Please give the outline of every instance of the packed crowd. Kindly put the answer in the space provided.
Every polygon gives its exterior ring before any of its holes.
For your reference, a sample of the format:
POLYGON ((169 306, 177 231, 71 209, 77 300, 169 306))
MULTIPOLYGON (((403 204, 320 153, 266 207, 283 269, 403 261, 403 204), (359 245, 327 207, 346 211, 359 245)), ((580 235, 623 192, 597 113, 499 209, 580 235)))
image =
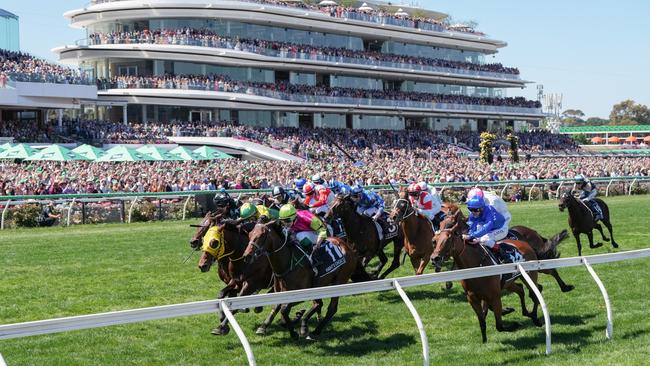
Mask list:
MULTIPOLYGON (((541 102, 529 100, 522 97, 484 97, 391 90, 379 90, 333 87, 322 84, 315 85, 291 84, 284 81, 278 81, 274 83, 238 81, 230 80, 227 76, 211 74, 212 75, 176 75, 154 76, 114 76, 110 80, 98 79, 97 84, 99 89, 125 89, 134 88, 157 89, 184 89, 218 91, 268 96, 288 100, 294 100, 293 96, 349 98, 367 100, 375 100, 405 102, 438 103, 489 106, 531 108, 541 108, 541 102)), ((327 103, 326 99, 321 101, 327 103)))
POLYGON ((71 84, 90 84, 93 82, 82 72, 48 62, 25 53, 9 51, 0 49, 0 88, 6 87, 10 80, 22 82, 41 82, 71 84))
POLYGON ((205 47, 225 48, 240 51, 277 56, 284 58, 297 58, 321 60, 325 57, 335 58, 339 62, 347 62, 344 58, 364 60, 369 65, 381 65, 381 63, 391 63, 404 64, 403 68, 415 66, 419 67, 424 66, 518 75, 520 71, 516 68, 506 67, 499 63, 483 64, 385 53, 381 52, 362 51, 333 47, 321 47, 310 45, 254 39, 244 39, 220 36, 209 30, 201 29, 181 28, 183 29, 166 29, 103 33, 93 33, 89 35, 89 45, 106 44, 137 44, 142 43, 151 44, 191 45, 205 47))
POLYGON ((238 160, 197 162, 138 162, 132 163, 56 162, 36 161, 19 163, 0 160, 0 189, 4 195, 95 192, 148 192, 229 189, 267 188, 273 185, 290 186, 294 179, 320 173, 327 179, 332 178, 351 184, 357 182, 367 185, 424 181, 433 184, 447 182, 572 178, 579 173, 592 177, 645 176, 650 175, 650 158, 645 157, 613 158, 601 157, 538 159, 516 163, 506 160, 489 165, 482 164, 473 159, 458 155, 453 148, 440 149, 422 148, 400 150, 379 148, 359 148, 354 151, 355 157, 364 164, 354 164, 341 152, 330 149, 328 157, 305 162, 249 161, 238 160))

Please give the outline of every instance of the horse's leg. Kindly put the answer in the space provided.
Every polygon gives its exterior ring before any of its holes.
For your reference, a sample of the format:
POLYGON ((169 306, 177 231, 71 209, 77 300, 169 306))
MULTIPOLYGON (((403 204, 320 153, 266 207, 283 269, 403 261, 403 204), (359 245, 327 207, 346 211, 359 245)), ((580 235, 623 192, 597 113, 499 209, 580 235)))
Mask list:
POLYGON ((476 314, 479 321, 480 328, 482 337, 482 342, 485 343, 487 342, 486 329, 486 323, 485 316, 486 312, 484 312, 482 303, 480 299, 474 295, 467 294, 468 301, 472 307, 476 314))
POLYGON ((380 273, 383 268, 388 261, 388 259, 386 255, 383 250, 384 249, 379 249, 376 254, 379 260, 379 262, 378 266, 369 273, 371 277, 376 278, 380 273))
POLYGON ((580 232, 577 231, 577 229, 573 229, 573 234, 576 240, 578 252, 578 256, 582 256, 581 253, 582 246, 581 245, 580 236, 580 232))
MULTIPOLYGON (((512 282, 505 288, 512 292, 518 295, 520 302, 522 310, 522 315, 528 317, 530 313, 528 311, 526 307, 525 298, 525 292, 523 286, 517 283, 513 282, 512 282)), ((508 313, 502 309, 502 315, 506 315, 508 313)))
POLYGON ((603 223, 607 228, 610 234, 611 239, 611 243, 614 248, 618 248, 619 247, 618 243, 615 242, 613 234, 613 229, 608 217, 607 218, 607 219, 603 221, 603 223))
POLYGON ((313 339, 321 334, 321 333, 324 328, 331 320, 336 313, 338 308, 338 304, 339 298, 334 296, 330 301, 325 317, 319 322, 317 326, 311 334, 307 339, 313 339))
POLYGON ((290 317, 290 313, 291 309, 295 303, 291 303, 287 304, 283 304, 280 309, 280 313, 286 324, 288 330, 292 338, 296 339, 298 338, 298 334, 294 329, 294 324, 290 317))
POLYGON ((394 238, 393 241, 393 258, 390 267, 382 273, 379 277, 380 279, 384 279, 385 278, 392 272, 400 266, 400 262, 399 259, 401 251, 403 246, 403 242, 399 240, 397 239, 399 238, 394 238))
POLYGON ((300 331, 299 333, 301 337, 306 337, 308 334, 308 322, 310 318, 315 314, 313 313, 319 312, 319 314, 323 304, 323 302, 320 298, 312 302, 312 307, 302 316, 301 323, 300 331))
POLYGON ((278 304, 273 307, 271 312, 269 315, 261 325, 257 328, 256 333, 256 334, 261 335, 265 335, 266 333, 267 327, 270 325, 277 314, 280 311, 282 304, 278 304))
POLYGON ((605 242, 609 242, 610 239, 606 237, 603 231, 603 230, 602 226, 598 223, 597 222, 594 226, 600 233, 602 238, 605 242))
POLYGON ((512 331, 516 329, 516 324, 508 325, 505 324, 502 319, 502 306, 501 297, 500 293, 496 293, 493 298, 488 300, 488 304, 491 311, 492 310, 494 314, 496 326, 497 331, 501 332, 508 331, 512 331))
POLYGON ((420 275, 424 273, 424 269, 425 270, 428 263, 429 257, 430 256, 426 255, 420 259, 419 262, 420 262, 419 266, 416 271, 416 275, 420 275))
POLYGON ((568 292, 572 291, 575 287, 573 285, 569 285, 564 282, 560 276, 558 271, 555 269, 550 269, 541 271, 543 273, 552 276, 556 281, 560 288, 562 292, 568 292))
POLYGON ((586 234, 587 236, 589 241, 589 245, 591 249, 594 249, 602 246, 602 243, 598 242, 600 243, 593 244, 593 233, 594 232, 590 231, 586 234))

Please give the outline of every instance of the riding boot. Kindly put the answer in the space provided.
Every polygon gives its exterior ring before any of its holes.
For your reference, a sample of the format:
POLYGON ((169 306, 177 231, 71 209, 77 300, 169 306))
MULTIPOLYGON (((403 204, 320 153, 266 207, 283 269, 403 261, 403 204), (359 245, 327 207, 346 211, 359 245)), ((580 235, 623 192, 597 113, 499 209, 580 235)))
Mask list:
POLYGON ((512 250, 513 250, 510 246, 504 245, 500 245, 498 251, 498 255, 500 258, 502 264, 513 263, 514 261, 512 250))
POLYGON ((600 206, 597 202, 594 202, 592 203, 596 213, 595 221, 603 220, 604 217, 603 214, 602 210, 600 206))

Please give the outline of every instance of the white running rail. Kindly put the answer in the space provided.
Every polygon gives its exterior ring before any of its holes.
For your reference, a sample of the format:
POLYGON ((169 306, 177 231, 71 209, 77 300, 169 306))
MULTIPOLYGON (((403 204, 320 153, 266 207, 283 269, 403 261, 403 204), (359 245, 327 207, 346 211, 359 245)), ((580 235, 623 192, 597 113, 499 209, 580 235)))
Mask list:
MULTIPOLYGON (((219 300, 211 300, 103 313, 35 321, 4 325, 0 325, 0 339, 18 338, 42 334, 60 333, 74 330, 85 329, 153 320, 195 315, 218 312, 219 307, 228 314, 230 310, 241 309, 280 304, 393 290, 424 285, 511 273, 520 273, 525 277, 526 272, 556 268, 586 266, 600 288, 606 303, 608 316, 607 333, 609 339, 612 334, 612 326, 611 307, 604 287, 590 265, 650 257, 650 249, 637 250, 581 257, 576 257, 508 264, 397 278, 277 293, 257 295, 219 300)), ((417 312, 408 299, 400 293, 416 321, 423 342, 424 364, 428 363, 428 341, 417 312)), ((230 320, 245 349, 250 365, 256 365, 251 347, 234 317, 230 316, 230 320)), ((550 318, 545 311, 547 353, 550 353, 550 318)), ((542 303, 541 293, 536 293, 542 303)))

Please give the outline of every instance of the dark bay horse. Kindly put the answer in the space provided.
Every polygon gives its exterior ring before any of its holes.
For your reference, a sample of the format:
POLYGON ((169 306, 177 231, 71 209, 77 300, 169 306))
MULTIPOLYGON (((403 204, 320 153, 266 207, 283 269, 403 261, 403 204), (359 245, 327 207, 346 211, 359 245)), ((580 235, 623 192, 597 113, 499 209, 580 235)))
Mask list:
MULTIPOLYGON (((282 233, 282 229, 274 220, 265 224, 258 223, 249 234, 249 244, 244 253, 246 263, 254 263, 257 259, 262 258, 269 261, 274 275, 274 290, 278 292, 310 288, 314 287, 343 284, 348 282, 357 269, 358 259, 356 253, 343 241, 337 238, 326 239, 338 247, 345 258, 346 263, 331 273, 316 279, 306 253, 295 243, 282 233)), ((312 339, 320 335, 323 329, 331 320, 337 311, 338 305, 338 297, 331 299, 326 314, 311 333, 308 332, 308 321, 316 312, 320 312, 323 305, 323 300, 314 300, 312 306, 301 318, 300 335, 312 339)), ((295 303, 276 305, 285 322, 292 338, 298 338, 298 334, 294 329, 294 323, 289 317, 290 312, 295 303)))
POLYGON ((430 220, 418 214, 407 197, 406 192, 400 192, 399 197, 395 202, 393 210, 391 212, 390 217, 398 223, 404 235, 404 247, 406 252, 409 256, 411 263, 417 275, 422 274, 430 260, 433 252, 433 245, 434 231, 430 220))
POLYGON ((360 259, 363 266, 365 267, 373 257, 377 256, 379 260, 378 266, 369 273, 374 278, 378 278, 383 279, 400 266, 399 255, 404 244, 404 238, 402 233, 398 233, 396 238, 385 240, 387 239, 380 240, 375 223, 371 218, 357 214, 354 203, 349 197, 338 195, 330 207, 330 212, 327 214, 341 219, 347 234, 347 238, 360 259), (393 259, 389 268, 380 275, 380 273, 388 259, 382 248, 393 241, 393 259))
MULTIPOLYGON (((580 234, 586 234, 588 238, 590 248, 594 249, 602 246, 602 243, 594 244, 592 231, 594 228, 599 231, 603 240, 607 242, 611 240, 606 237, 600 224, 594 221, 591 210, 581 201, 568 192, 564 192, 561 196, 559 206, 560 212, 568 208, 569 215, 568 222, 577 243, 578 255, 581 256, 582 245, 580 239, 580 234)), ((603 223, 609 231, 613 248, 618 248, 619 246, 614 239, 612 226, 610 220, 610 215, 608 207, 602 200, 596 198, 594 199, 601 208, 603 215, 603 223)))
MULTIPOLYGON (((228 221, 218 222, 220 217, 207 214, 191 241, 191 246, 196 250, 201 248, 202 252, 198 265, 201 272, 208 272, 214 263, 217 263, 217 271, 220 278, 226 285, 218 294, 216 298, 221 299, 225 297, 244 296, 256 293, 262 290, 271 288, 272 282, 272 270, 267 260, 261 259, 250 266, 244 263, 243 255, 248 243, 248 231, 241 226, 228 221)), ((220 313, 220 325, 211 332, 215 335, 224 335, 230 331, 225 314, 220 313)), ((255 311, 261 311, 261 307, 255 311)))
MULTIPOLYGON (((486 329, 486 317, 489 309, 494 312, 497 331, 509 331, 514 330, 514 326, 506 326, 501 319, 503 310, 501 301, 502 285, 500 276, 485 277, 463 280, 461 284, 465 291, 468 301, 478 317, 483 343, 487 342, 486 329)), ((479 244, 469 244, 463 240, 459 223, 450 228, 444 227, 436 237, 436 245, 433 255, 433 261, 438 266, 449 256, 453 257, 455 265, 460 269, 464 269, 490 265, 494 264, 487 253, 487 249, 479 244)), ((537 316, 538 301, 533 291, 529 287, 529 297, 534 301, 533 311, 528 312, 525 303, 525 296, 523 287, 511 280, 503 284, 503 288, 517 293, 520 299, 523 315, 530 317, 535 325, 541 326, 542 322, 537 316)), ((537 260, 536 254, 526 243, 521 241, 507 240, 506 243, 516 247, 527 261, 537 260)), ((537 284, 537 272, 532 271, 528 273, 541 292, 543 287, 537 284)))

